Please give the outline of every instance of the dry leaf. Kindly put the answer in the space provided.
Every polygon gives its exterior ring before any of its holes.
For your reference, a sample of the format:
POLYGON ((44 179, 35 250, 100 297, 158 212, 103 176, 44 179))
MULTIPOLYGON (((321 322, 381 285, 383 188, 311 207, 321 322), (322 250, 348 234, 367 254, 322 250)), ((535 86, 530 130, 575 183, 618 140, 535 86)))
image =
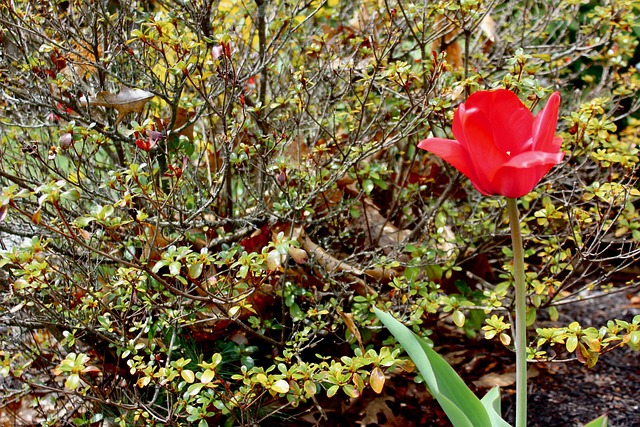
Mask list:
POLYGON ((328 271, 333 272, 342 272, 340 271, 351 273, 360 276, 364 274, 363 271, 337 259, 329 254, 322 248, 313 242, 306 236, 303 241, 303 248, 306 252, 315 256, 316 261, 328 271))
POLYGON ((122 85, 120 91, 116 94, 106 91, 101 91, 94 96, 86 98, 84 96, 80 98, 80 103, 84 105, 95 106, 99 106, 116 109, 118 113, 116 121, 116 126, 128 113, 141 113, 147 102, 155 96, 153 93, 140 89, 133 89, 122 85))
POLYGON ((361 335, 355 323, 353 318, 353 314, 349 313, 344 313, 338 308, 336 308, 337 313, 339 314, 348 330, 352 333, 358 342, 359 346, 364 349, 361 335))
POLYGON ((290 246, 288 250, 289 254, 296 263, 301 264, 305 264, 308 260, 308 256, 307 252, 303 249, 298 248, 293 246, 290 246))
MULTIPOLYGON (((173 129, 180 129, 195 118, 196 113, 192 111, 189 111, 182 107, 178 107, 176 111, 175 120, 174 119, 173 129)), ((170 124, 171 120, 167 119, 162 119, 155 116, 154 121, 156 130, 166 134, 167 126, 170 124)), ((182 129, 177 134, 177 136, 184 136, 193 142, 194 134, 194 129, 195 123, 192 123, 182 129)))
POLYGON ((480 28, 482 32, 486 38, 486 40, 483 46, 483 50, 486 54, 489 50, 497 40, 496 24, 494 20, 491 16, 486 14, 480 24, 480 28))
POLYGON ((460 45, 456 39, 452 43, 448 44, 445 50, 447 62, 451 64, 454 69, 460 68, 464 65, 462 53, 462 49, 460 45))
POLYGON ((485 15, 480 24, 480 28, 485 36, 491 43, 495 43, 496 39, 496 24, 493 18, 489 14, 485 15))
POLYGON ((379 425, 380 421, 378 418, 378 414, 382 413, 387 420, 395 418, 393 411, 389 407, 387 402, 393 402, 394 398, 390 396, 382 396, 371 400, 367 405, 364 414, 364 418, 360 422, 360 426, 379 425))
POLYGON ((516 376, 515 371, 501 373, 491 372, 484 375, 480 378, 472 383, 477 387, 483 387, 490 388, 495 386, 506 387, 515 384, 516 376))

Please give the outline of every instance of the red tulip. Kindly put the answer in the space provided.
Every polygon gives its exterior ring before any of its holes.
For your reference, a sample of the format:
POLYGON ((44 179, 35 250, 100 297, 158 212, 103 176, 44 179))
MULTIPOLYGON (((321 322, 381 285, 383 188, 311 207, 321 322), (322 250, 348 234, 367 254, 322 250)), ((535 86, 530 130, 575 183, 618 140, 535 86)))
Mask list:
POLYGON ((475 188, 484 195, 501 195, 511 198, 518 198, 530 192, 551 169, 563 159, 564 153, 560 150, 562 139, 555 135, 560 101, 560 95, 556 92, 552 94, 544 108, 534 117, 514 93, 504 89, 489 91, 480 91, 471 95, 466 102, 459 106, 454 117, 452 130, 456 140, 437 138, 431 138, 421 141, 418 147, 436 154, 470 179, 475 188))

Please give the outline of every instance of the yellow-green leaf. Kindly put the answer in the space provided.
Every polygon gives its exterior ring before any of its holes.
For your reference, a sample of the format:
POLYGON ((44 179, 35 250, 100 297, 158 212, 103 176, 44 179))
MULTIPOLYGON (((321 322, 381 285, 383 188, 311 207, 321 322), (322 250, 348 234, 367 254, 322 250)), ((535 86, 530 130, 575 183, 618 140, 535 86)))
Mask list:
POLYGON ((188 383, 190 384, 194 382, 195 380, 195 375, 193 371, 189 370, 183 370, 181 373, 181 377, 188 383))
POLYGON ((212 381, 215 376, 215 371, 211 370, 212 369, 208 369, 204 371, 200 379, 201 383, 206 384, 212 381))
POLYGON ((287 393, 289 390, 289 384, 286 380, 283 379, 276 381, 271 387, 272 390, 278 393, 287 393))
POLYGON ((454 322, 456 326, 461 327, 463 327, 465 323, 466 318, 463 312, 459 310, 455 310, 452 315, 453 322, 454 322))
POLYGON ((316 394, 316 390, 317 390, 316 386, 314 382, 310 380, 306 380, 304 384, 304 389, 308 396, 312 396, 316 394))
POLYGON ((382 391, 384 386, 385 380, 385 376, 383 371, 379 367, 375 367, 372 371, 370 376, 370 380, 369 382, 373 391, 379 395, 382 391))
POLYGON ((80 384, 80 378, 78 374, 71 374, 67 379, 65 382, 65 387, 70 390, 75 390, 80 384))
POLYGON ((566 344, 566 349, 571 353, 573 353, 577 347, 578 343, 578 339, 577 336, 573 335, 567 339, 566 344))

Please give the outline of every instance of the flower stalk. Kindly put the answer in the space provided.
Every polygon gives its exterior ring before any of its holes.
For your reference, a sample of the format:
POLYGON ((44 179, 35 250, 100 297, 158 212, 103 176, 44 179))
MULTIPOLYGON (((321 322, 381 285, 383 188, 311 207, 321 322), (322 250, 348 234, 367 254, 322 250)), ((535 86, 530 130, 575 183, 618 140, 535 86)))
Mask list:
POLYGON ((524 265, 524 255, 522 237, 519 218, 519 214, 517 206, 517 199, 511 198, 507 198, 507 207, 509 220, 511 231, 513 255, 513 274, 515 282, 515 338, 516 360, 516 427, 526 427, 527 419, 527 351, 526 326, 526 285, 524 265))

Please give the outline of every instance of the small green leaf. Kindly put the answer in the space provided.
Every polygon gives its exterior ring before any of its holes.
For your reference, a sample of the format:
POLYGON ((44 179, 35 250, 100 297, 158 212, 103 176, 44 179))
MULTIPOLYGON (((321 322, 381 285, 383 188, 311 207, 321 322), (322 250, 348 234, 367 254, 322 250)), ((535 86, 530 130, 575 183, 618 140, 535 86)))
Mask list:
POLYGON ((191 264, 189 267, 188 271, 189 277, 193 279, 197 279, 201 274, 203 270, 203 263, 197 262, 199 263, 191 264))
POLYGON ((363 187, 364 191, 367 195, 371 193, 371 192, 374 188, 374 184, 372 180, 368 179, 367 179, 363 181, 363 187))
POLYGON ((71 374, 67 379, 65 382, 65 388, 69 389, 70 390, 75 390, 80 384, 80 378, 78 374, 71 374))
POLYGON ((327 391, 327 397, 332 397, 336 394, 339 389, 339 386, 337 385, 332 385, 327 391))
POLYGON ((530 326, 534 324, 536 319, 536 311, 535 307, 528 307, 527 311, 526 312, 526 326, 530 326))
POLYGON ((176 261, 172 262, 169 265, 170 274, 176 276, 180 274, 181 264, 180 262, 176 261))
POLYGON ((282 379, 279 379, 281 380, 276 381, 271 387, 272 390, 278 393, 283 393, 283 394, 288 392, 290 387, 289 388, 289 384, 286 380, 282 379))
POLYGON ((205 384, 209 383, 214 379, 215 375, 215 371, 214 371, 210 369, 206 369, 203 373, 200 379, 201 383, 205 384))
POLYGON ((182 378, 188 383, 190 384, 194 382, 195 380, 195 376, 193 371, 189 370, 183 370, 181 373, 182 378))
POLYGON ((352 398, 356 398, 360 396, 360 392, 352 385, 351 384, 347 384, 343 386, 343 390, 347 396, 351 397, 352 398))
POLYGON ((463 312, 459 310, 455 310, 452 315, 452 318, 455 325, 459 327, 463 327, 465 323, 466 318, 463 312))
POLYGON ((315 395, 317 390, 316 386, 314 382, 310 380, 306 380, 304 384, 304 389, 308 396, 313 396, 315 395))
POLYGON ((190 396, 194 396, 197 395, 204 386, 204 384, 200 383, 194 383, 189 386, 187 390, 187 394, 190 396))

